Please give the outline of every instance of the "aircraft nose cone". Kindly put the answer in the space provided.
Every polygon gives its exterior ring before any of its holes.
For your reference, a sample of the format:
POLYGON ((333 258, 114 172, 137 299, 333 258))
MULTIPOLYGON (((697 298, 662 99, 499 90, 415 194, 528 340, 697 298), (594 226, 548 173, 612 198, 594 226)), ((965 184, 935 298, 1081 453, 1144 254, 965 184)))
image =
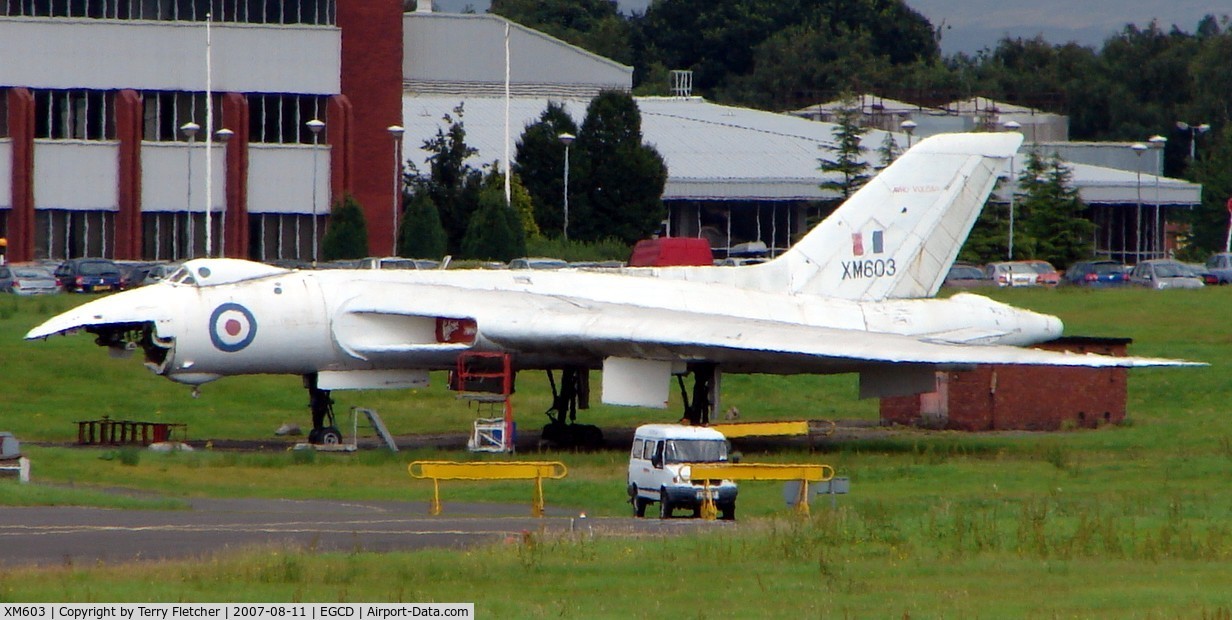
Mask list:
POLYGON ((28 332, 25 336, 26 340, 42 338, 87 327, 114 324, 155 322, 167 316, 166 295, 145 288, 119 293, 95 300, 51 318, 28 332))

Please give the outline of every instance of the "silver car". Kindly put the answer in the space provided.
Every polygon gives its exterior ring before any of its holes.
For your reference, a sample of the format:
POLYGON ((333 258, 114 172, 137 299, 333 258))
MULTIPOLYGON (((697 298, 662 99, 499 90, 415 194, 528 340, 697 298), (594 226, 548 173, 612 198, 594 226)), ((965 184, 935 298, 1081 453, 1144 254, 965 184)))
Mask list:
POLYGON ((1141 262, 1135 265, 1130 275, 1130 281, 1132 285, 1144 286, 1158 290, 1169 289, 1186 289, 1201 288, 1205 286, 1203 280, 1198 276, 1187 266, 1174 260, 1166 259, 1154 259, 1141 262))
POLYGON ((39 267, 18 265, 8 267, 12 274, 11 287, 11 292, 18 295, 27 295, 54 294, 60 292, 60 288, 54 276, 48 271, 39 267))

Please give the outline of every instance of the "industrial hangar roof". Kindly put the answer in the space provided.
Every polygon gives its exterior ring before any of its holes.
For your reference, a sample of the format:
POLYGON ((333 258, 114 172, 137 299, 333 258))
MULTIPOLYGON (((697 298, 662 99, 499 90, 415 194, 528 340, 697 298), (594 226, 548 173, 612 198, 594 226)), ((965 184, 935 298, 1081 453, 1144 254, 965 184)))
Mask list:
MULTIPOLYGON (((791 115, 720 105, 695 97, 638 97, 644 140, 660 152, 669 168, 664 200, 729 200, 772 201, 833 199, 837 196, 820 188, 819 159, 833 143, 833 124, 802 119, 791 115)), ((403 142, 404 160, 411 159, 425 171, 427 154, 421 145, 447 126, 441 118, 463 102, 467 144, 479 150, 470 163, 477 166, 505 159, 505 98, 458 94, 407 94, 403 98, 403 116, 407 134, 403 142)), ((1134 172, 1081 164, 1069 164, 1082 198, 1090 204, 1135 204, 1138 199, 1138 175, 1134 172)), ((545 97, 510 97, 509 104, 509 157, 514 157, 516 142, 527 125, 536 122, 550 99, 545 97)), ((1192 205, 1200 202, 1201 186, 1174 179, 1159 178, 1159 205, 1192 205)), ((886 132, 871 130, 863 137, 868 159, 874 162, 886 132)), ((551 98, 562 104, 580 126, 588 100, 551 98)), ((1145 174, 1141 175, 1142 204, 1156 204, 1156 177, 1145 174)), ((906 145, 906 134, 895 134, 900 145, 906 145)))
MULTIPOLYGON (((832 124, 813 122, 792 116, 713 104, 697 98, 638 97, 644 141, 654 146, 665 159, 669 173, 664 200, 751 200, 766 201, 833 198, 833 194, 822 191, 819 186, 822 178, 818 168, 823 146, 833 145, 832 124)), ((408 96, 404 97, 404 118, 407 132, 403 148, 405 157, 426 170, 426 153, 420 146, 446 126, 442 118, 463 102, 466 142, 480 152, 470 163, 476 166, 504 159, 505 102, 503 98, 450 95, 408 96)), ((509 102, 509 157, 526 126, 537 122, 549 98, 513 98, 509 102)), ((580 126, 584 116, 587 100, 557 100, 580 126)), ((874 131, 865 137, 865 144, 880 145, 884 132, 874 131)))

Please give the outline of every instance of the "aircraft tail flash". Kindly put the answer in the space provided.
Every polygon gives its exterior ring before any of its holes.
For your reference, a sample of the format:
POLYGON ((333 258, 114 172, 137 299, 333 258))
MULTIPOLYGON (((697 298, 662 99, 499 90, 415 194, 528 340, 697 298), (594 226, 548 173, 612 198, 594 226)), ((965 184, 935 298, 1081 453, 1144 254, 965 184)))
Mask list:
POLYGON ((1023 140, 1018 133, 941 134, 921 141, 866 184, 780 258, 758 266, 754 280, 761 288, 772 282, 794 293, 809 293, 862 301, 902 298, 931 297, 937 292, 998 178, 1023 140))

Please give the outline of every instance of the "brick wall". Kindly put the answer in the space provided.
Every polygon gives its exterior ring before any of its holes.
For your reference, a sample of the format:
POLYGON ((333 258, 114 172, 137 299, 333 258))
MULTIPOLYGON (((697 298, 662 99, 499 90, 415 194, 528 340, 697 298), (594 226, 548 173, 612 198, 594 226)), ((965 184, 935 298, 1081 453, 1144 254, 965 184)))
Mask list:
MULTIPOLYGON (((1102 424, 1118 424, 1126 418, 1127 372, 1125 368, 1099 368, 1015 365, 987 365, 968 371, 938 373, 939 390, 931 394, 886 398, 881 400, 881 418, 883 423, 928 426, 970 431, 993 430, 1056 430, 1070 426, 1092 428, 1102 424)), ((1127 355, 1128 339, 1063 338, 1037 347, 1043 349, 1118 356, 1127 355)))

